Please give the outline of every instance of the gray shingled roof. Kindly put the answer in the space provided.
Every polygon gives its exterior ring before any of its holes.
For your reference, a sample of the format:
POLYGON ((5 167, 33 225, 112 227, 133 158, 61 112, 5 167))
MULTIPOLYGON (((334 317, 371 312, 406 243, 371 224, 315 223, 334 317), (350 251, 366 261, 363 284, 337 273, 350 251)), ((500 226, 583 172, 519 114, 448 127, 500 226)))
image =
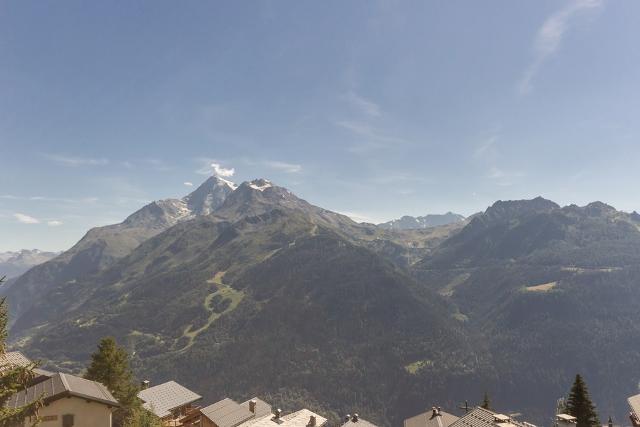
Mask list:
POLYGON ((163 418, 171 414, 172 410, 192 403, 202 398, 201 396, 177 383, 173 380, 165 383, 142 390, 138 393, 138 397, 144 402, 143 407, 152 412, 158 417, 163 418))
POLYGON ((32 363, 28 358, 18 351, 13 351, 11 352, 7 352, 0 356, 0 372, 7 370, 14 366, 18 366, 25 367, 32 363))
POLYGON ((241 405, 229 398, 224 399, 206 407, 201 409, 201 413, 219 427, 235 427, 244 422, 254 417, 254 414, 249 410, 248 405, 246 406, 241 405))
POLYGON ((455 421, 450 427, 530 427, 532 424, 527 425, 521 422, 511 419, 505 423, 496 423, 495 420, 496 415, 501 415, 486 409, 480 407, 476 407, 464 416, 455 421))
POLYGON ((430 410, 423 413, 407 419, 404 422, 404 427, 447 427, 449 426, 460 418, 456 416, 441 410, 439 412, 440 415, 433 415, 433 410, 430 410))
POLYGON ((13 395, 7 402, 6 406, 10 408, 16 408, 33 402, 42 396, 45 403, 49 403, 61 398, 69 396, 73 396, 105 404, 111 406, 119 406, 119 404, 103 384, 71 375, 61 373, 57 373, 47 380, 34 385, 13 395))
POLYGON ((640 394, 638 394, 628 398, 628 402, 633 413, 636 417, 636 418, 640 418, 640 394))
POLYGON ((240 404, 245 408, 249 409, 250 405, 250 401, 254 400, 256 403, 254 417, 258 418, 261 417, 272 414, 272 410, 271 405, 260 399, 256 397, 248 400, 240 404))

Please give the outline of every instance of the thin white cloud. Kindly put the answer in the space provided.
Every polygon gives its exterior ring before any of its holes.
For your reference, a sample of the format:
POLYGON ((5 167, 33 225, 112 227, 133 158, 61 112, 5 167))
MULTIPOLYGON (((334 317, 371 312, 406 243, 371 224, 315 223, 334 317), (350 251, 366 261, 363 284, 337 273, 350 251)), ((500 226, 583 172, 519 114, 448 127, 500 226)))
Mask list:
POLYGON ((167 164, 164 160, 155 158, 149 158, 142 160, 147 164, 148 164, 158 171, 169 171, 173 169, 173 167, 167 164))
POLYGON ((184 182, 183 184, 188 187, 193 187, 194 184, 191 182, 184 182))
POLYGON ((494 181, 496 185, 503 186, 509 186, 513 185, 514 181, 527 175, 521 171, 506 171, 497 167, 491 167, 487 175, 488 178, 494 181))
POLYGON ((282 172, 289 173, 298 173, 302 171, 302 166, 298 164, 289 163, 280 161, 264 161, 263 164, 268 167, 282 172))
POLYGON ((351 91, 344 96, 348 102, 362 113, 372 117, 379 117, 381 114, 381 109, 379 105, 372 101, 363 97, 352 91, 351 91))
POLYGON ((226 168, 222 167, 219 163, 212 162, 210 166, 213 170, 213 174, 216 176, 224 178, 231 177, 235 174, 235 169, 233 168, 226 168))
POLYGON ((365 140, 350 147, 349 146, 349 151, 356 153, 361 153, 377 149, 388 148, 390 146, 405 145, 411 143, 405 139, 389 136, 381 132, 369 124, 361 122, 348 120, 343 120, 335 122, 336 125, 364 139, 365 140))
POLYGON ((55 154, 45 154, 45 158, 46 157, 53 161, 62 165, 74 167, 83 166, 101 166, 109 164, 109 160, 105 158, 92 158, 82 157, 70 156, 55 154))
POLYGON ((202 165, 195 171, 197 174, 210 176, 211 175, 217 176, 223 178, 232 177, 235 173, 235 168, 226 168, 222 166, 222 162, 218 160, 206 157, 200 157, 194 160, 202 165))
POLYGON ((51 227, 55 227, 63 225, 63 222, 58 220, 49 220, 51 221, 47 221, 47 225, 51 227))
POLYGON ((17 219, 20 223, 27 224, 37 224, 41 222, 37 219, 31 216, 21 213, 14 213, 13 215, 15 219, 17 219))
POLYGON ((526 69, 518 84, 517 89, 519 93, 523 95, 531 92, 533 88, 533 81, 541 68, 548 58, 557 52, 560 47, 565 34, 570 27, 571 21, 574 17, 582 12, 599 8, 603 5, 603 0, 572 0, 570 3, 547 18, 536 34, 533 45, 533 59, 530 64, 526 69))

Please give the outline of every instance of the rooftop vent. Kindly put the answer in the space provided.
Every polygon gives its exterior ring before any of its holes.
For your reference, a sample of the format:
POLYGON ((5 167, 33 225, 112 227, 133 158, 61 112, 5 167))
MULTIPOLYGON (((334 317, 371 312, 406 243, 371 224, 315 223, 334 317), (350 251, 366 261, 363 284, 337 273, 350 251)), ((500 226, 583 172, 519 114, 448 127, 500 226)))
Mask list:
POLYGON ((256 407, 257 401, 253 399, 249 401, 249 409, 254 415, 256 411, 256 407))
POLYGON ((352 417, 352 422, 354 422, 354 423, 359 421, 359 417, 358 413, 354 413, 352 417))
POLYGON ((507 423, 510 421, 510 417, 506 415, 502 414, 495 414, 494 417, 494 422, 497 423, 507 423))
POLYGON ((141 383, 141 389, 143 390, 148 389, 150 385, 150 381, 148 380, 143 380, 141 383))

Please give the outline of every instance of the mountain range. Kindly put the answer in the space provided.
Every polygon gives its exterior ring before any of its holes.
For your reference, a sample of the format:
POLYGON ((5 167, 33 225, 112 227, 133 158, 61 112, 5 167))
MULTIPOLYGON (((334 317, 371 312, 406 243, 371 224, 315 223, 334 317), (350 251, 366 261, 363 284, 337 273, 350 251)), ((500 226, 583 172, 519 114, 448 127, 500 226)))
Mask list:
POLYGON ((415 217, 411 216, 402 216, 401 218, 378 224, 378 226, 385 229, 398 230, 403 230, 418 229, 441 226, 451 224, 462 222, 466 219, 464 216, 450 212, 443 214, 430 214, 428 215, 415 217))
POLYGON ((12 344, 32 357, 44 360, 50 369, 81 371, 101 336, 113 335, 131 351, 137 375, 157 381, 175 379, 209 399, 261 395, 287 410, 302 403, 335 418, 356 411, 383 425, 394 425, 434 404, 454 409, 464 399, 477 404, 486 390, 497 407, 523 412, 531 420, 546 424, 558 398, 565 394, 576 372, 584 373, 603 418, 626 413, 625 397, 637 391, 640 361, 640 288, 640 215, 621 212, 601 202, 562 207, 546 199, 499 201, 475 216, 438 226, 407 228, 358 224, 345 216, 317 207, 262 178, 237 185, 213 176, 186 198, 150 203, 119 224, 90 230, 74 248, 28 271, 5 289, 12 316, 12 344))
POLYGON ((10 278, 17 277, 24 273, 32 267, 36 265, 41 264, 57 256, 60 253, 54 252, 43 251, 36 249, 31 250, 25 249, 17 251, 0 252, 0 274, 10 278))

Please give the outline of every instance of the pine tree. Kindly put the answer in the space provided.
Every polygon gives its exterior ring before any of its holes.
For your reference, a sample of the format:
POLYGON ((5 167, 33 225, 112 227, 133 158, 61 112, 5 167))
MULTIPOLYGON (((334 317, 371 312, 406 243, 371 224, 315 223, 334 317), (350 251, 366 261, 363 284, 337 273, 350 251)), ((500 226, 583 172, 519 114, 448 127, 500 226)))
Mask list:
POLYGON ((120 426, 124 425, 125 421, 133 416, 136 410, 140 409, 140 402, 137 396, 139 390, 134 380, 133 375, 129 366, 129 358, 126 350, 118 346, 114 338, 110 337, 106 337, 101 340, 98 346, 98 350, 91 356, 91 363, 84 377, 90 380, 99 382, 106 386, 116 399, 120 403, 121 407, 114 411, 113 422, 114 426, 120 426))
MULTIPOLYGON (((33 417, 34 425, 37 421, 37 414, 38 408, 42 405, 41 398, 27 405, 14 409, 6 407, 7 402, 11 396, 27 387, 29 381, 33 379, 35 375, 33 371, 37 364, 31 364, 25 367, 10 365, 6 363, 6 347, 8 316, 8 312, 5 299, 0 299, 0 358, 1 362, 0 371, 0 427, 4 427, 21 424, 29 417, 33 417)), ((2 276, 0 283, 5 279, 2 276)))
POLYGON ((128 417, 124 422, 123 427, 162 427, 163 425, 161 419, 151 412, 141 407, 133 409, 128 417))
POLYGON ((566 409, 568 414, 577 417, 577 427, 600 427, 600 422, 595 407, 590 398, 586 384, 580 375, 577 374, 566 403, 566 409))
POLYGON ((491 410, 491 404, 489 396, 487 392, 485 392, 483 397, 483 401, 481 405, 482 408, 489 410, 491 410))

